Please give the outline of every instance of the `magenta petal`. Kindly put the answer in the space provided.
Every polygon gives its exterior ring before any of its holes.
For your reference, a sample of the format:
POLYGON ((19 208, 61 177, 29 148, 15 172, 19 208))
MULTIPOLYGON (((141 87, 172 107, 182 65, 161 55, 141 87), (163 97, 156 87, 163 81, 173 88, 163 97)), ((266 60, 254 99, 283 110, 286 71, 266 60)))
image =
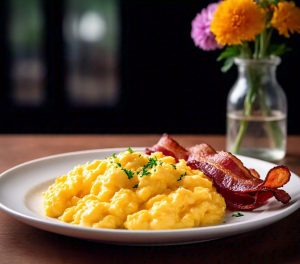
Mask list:
POLYGON ((213 50, 223 47, 216 42, 214 34, 210 31, 210 25, 213 18, 213 15, 218 5, 218 3, 208 4, 207 8, 205 8, 200 12, 202 13, 197 14, 195 18, 192 22, 192 27, 191 36, 196 46, 206 51, 213 50))

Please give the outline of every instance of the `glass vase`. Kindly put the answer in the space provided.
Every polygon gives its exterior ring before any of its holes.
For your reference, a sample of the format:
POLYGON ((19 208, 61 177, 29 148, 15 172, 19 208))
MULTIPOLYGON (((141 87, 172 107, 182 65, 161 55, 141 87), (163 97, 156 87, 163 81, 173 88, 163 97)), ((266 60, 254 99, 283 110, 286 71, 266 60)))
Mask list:
POLYGON ((238 79, 230 91, 227 100, 227 151, 234 153, 271 161, 277 161, 283 159, 286 153, 287 121, 287 101, 284 91, 278 83, 276 77, 276 69, 280 62, 279 57, 273 57, 269 59, 263 59, 257 60, 236 58, 235 63, 238 68, 238 79))

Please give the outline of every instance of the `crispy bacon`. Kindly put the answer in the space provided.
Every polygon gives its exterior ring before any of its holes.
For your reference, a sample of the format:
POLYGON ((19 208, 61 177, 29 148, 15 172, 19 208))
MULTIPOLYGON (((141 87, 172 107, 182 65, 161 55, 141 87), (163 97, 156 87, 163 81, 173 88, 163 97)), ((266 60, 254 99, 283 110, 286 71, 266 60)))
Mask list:
POLYGON ((278 189, 288 182, 290 178, 290 172, 288 168, 284 166, 277 166, 271 169, 266 176, 265 180, 261 180, 258 173, 253 169, 246 168, 240 160, 230 153, 223 151, 218 152, 209 145, 205 144, 196 145, 187 150, 181 146, 173 139, 167 135, 164 135, 157 144, 147 150, 148 154, 155 151, 161 151, 166 155, 170 155, 178 159, 185 159, 192 168, 201 170, 209 177, 211 178, 216 188, 223 196, 229 209, 238 210, 252 210, 265 204, 269 198, 274 197, 279 201, 285 204, 290 201, 290 196, 283 190, 278 189))
POLYGON ((260 176, 259 173, 254 169, 253 168, 249 168, 249 170, 252 176, 258 178, 259 180, 260 176))
POLYGON ((161 152, 165 155, 173 156, 174 157, 178 160, 180 159, 184 159, 187 160, 189 155, 189 152, 184 148, 180 145, 173 139, 167 134, 163 134, 163 135, 160 139, 157 144, 156 144, 152 147, 146 149, 146 153, 149 154, 153 152, 157 152, 157 151, 161 152))

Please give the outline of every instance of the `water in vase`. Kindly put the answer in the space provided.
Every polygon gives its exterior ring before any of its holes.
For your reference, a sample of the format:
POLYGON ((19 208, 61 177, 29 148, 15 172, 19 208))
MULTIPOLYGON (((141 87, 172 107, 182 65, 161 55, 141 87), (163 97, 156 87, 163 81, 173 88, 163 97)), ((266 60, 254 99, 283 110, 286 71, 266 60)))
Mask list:
POLYGON ((278 111, 273 111, 270 115, 266 116, 256 113, 254 113, 248 117, 244 116, 242 111, 236 111, 227 114, 227 150, 234 153, 271 161, 276 161, 280 160, 285 156, 286 146, 286 115, 278 111), (245 130, 241 134, 240 127, 243 121, 245 130), (240 142, 236 139, 240 136, 240 142))

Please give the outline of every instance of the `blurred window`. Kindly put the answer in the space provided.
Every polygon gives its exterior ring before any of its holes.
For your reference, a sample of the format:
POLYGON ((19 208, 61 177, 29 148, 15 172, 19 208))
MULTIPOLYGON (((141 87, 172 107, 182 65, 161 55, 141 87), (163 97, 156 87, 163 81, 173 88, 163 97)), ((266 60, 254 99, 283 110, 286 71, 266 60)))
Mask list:
POLYGON ((44 65, 41 54, 42 54, 42 38, 43 22, 41 5, 39 0, 9 0, 10 8, 9 39, 11 50, 12 61, 11 62, 12 100, 16 105, 25 105, 34 106, 42 104, 44 100, 44 76, 45 74, 44 65))
POLYGON ((67 99, 73 106, 111 106, 115 105, 118 99, 119 90, 118 75, 118 44, 119 40, 118 15, 118 0, 68 0, 66 3, 66 14, 64 22, 64 35, 66 46, 65 50, 66 54, 66 64, 67 68, 66 85, 67 99))

